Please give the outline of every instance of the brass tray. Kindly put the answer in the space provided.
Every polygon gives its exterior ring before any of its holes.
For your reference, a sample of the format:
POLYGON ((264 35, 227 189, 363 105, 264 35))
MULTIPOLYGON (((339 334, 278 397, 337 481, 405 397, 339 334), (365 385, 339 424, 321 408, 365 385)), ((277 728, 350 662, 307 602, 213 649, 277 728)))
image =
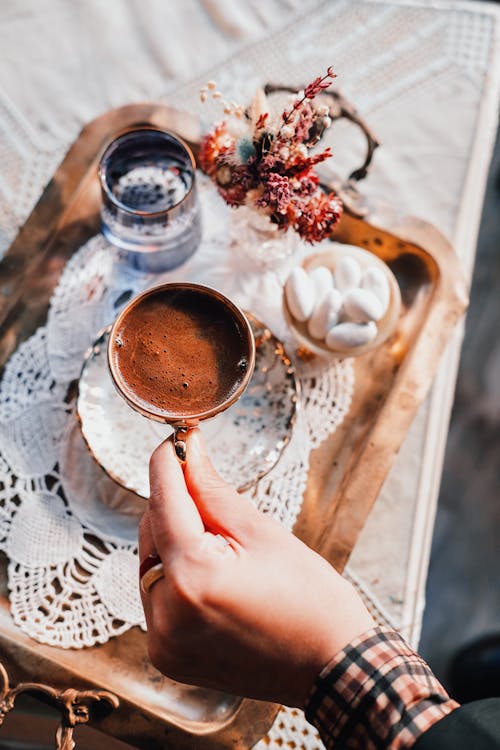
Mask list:
MULTIPOLYGON (((432 381, 440 355, 467 303, 466 286, 452 247, 436 229, 424 222, 399 215, 390 209, 370 206, 362 202, 352 182, 341 187, 347 210, 334 235, 334 239, 368 248, 388 263, 401 285, 403 308, 397 331, 380 349, 355 360, 355 389, 351 410, 341 427, 311 454, 311 468, 302 510, 294 532, 341 570, 345 564, 413 418, 432 381)), ((196 721, 185 712, 166 709, 161 697, 174 689, 172 683, 149 666, 144 634, 136 628, 102 645, 81 651, 68 651, 38 644, 15 627, 10 617, 5 574, 3 569, 0 594, 0 660, 6 662, 14 679, 43 681, 59 687, 86 687, 106 689, 120 698, 120 707, 96 722, 95 727, 140 747, 186 747, 203 743, 208 747, 249 748, 269 729, 278 706, 255 701, 208 695, 205 714, 198 704, 196 721)), ((185 114, 156 104, 137 104, 113 110, 84 127, 0 265, 0 366, 2 370, 10 354, 46 320, 50 297, 68 258, 99 229, 100 194, 97 177, 97 161, 104 145, 123 127, 149 123, 178 132, 196 152, 200 134, 197 122, 185 114)))

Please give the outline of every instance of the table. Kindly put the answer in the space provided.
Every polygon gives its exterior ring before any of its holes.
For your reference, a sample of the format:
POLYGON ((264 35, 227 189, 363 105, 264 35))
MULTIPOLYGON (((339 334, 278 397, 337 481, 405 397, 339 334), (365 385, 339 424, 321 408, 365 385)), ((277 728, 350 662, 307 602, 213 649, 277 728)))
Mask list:
MULTIPOLYGON (((11 4, 2 6, 1 40, 5 61, 1 76, 0 117, 4 122, 3 171, 0 187, 3 197, 0 240, 5 250, 82 124, 100 112, 130 100, 155 99, 178 105, 176 91, 190 92, 189 101, 194 102, 197 90, 227 56, 234 55, 218 83, 227 91, 236 85, 244 101, 264 73, 293 77, 324 55, 324 66, 334 62, 345 93, 355 102, 383 143, 364 189, 405 211, 427 218, 449 235, 470 276, 483 191, 496 120, 498 96, 498 13, 494 6, 453 3, 286 2, 250 3, 236 7, 229 2, 172 4, 167 8, 151 1, 147 18, 136 3, 115 1, 102 8, 89 4, 69 8, 49 2, 41 13, 35 8, 21 16, 11 4), (278 32, 273 48, 257 40, 270 31, 278 32), (165 18, 166 36, 152 18, 165 18), (237 54, 246 43, 253 42, 248 55, 237 54), (460 124, 451 134, 445 124, 451 120, 460 124)), ((430 539, 460 341, 458 332, 442 365, 430 398, 420 411, 351 558, 347 573, 368 597, 379 617, 400 628, 415 646, 418 642, 430 539)), ((348 131, 339 130, 336 152, 336 168, 347 170, 357 146, 348 131)))

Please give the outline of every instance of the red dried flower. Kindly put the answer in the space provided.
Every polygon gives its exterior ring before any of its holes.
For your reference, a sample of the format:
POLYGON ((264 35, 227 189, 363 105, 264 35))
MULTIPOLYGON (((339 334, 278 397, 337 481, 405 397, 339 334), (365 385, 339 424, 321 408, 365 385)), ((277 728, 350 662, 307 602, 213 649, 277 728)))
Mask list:
POLYGON ((342 213, 342 204, 339 198, 333 192, 328 195, 321 191, 317 191, 314 195, 312 195, 302 208, 302 212, 295 222, 294 227, 302 238, 309 243, 318 242, 328 237, 332 230, 334 225, 339 221, 342 213))
POLYGON ((234 206, 238 206, 244 204, 247 193, 252 184, 252 175, 244 164, 230 167, 223 163, 217 170, 216 177, 219 192, 229 205, 234 206), (224 170, 222 174, 219 173, 224 170))
POLYGON ((268 112, 261 114, 257 120, 255 127, 256 129, 260 129, 264 128, 266 121, 268 117, 268 112))
POLYGON ((324 161, 332 156, 330 147, 328 147, 323 151, 307 158, 297 157, 293 162, 291 166, 287 168, 287 174, 291 176, 300 174, 311 169, 315 165, 324 161))
POLYGON ((322 77, 318 77, 311 82, 304 90, 304 97, 308 99, 314 99, 322 90, 326 89, 330 86, 332 81, 336 76, 333 72, 331 65, 327 70, 327 75, 322 77))
POLYGON ((225 123, 223 122, 215 126, 214 130, 203 137, 200 146, 198 158, 202 170, 209 176, 213 176, 217 170, 217 160, 222 154, 234 153, 234 141, 227 131, 225 123))
POLYGON ((310 169, 293 178, 299 182, 299 187, 295 190, 302 195, 312 195, 318 189, 319 183, 319 178, 318 174, 311 169, 310 169))
POLYGON ((228 204, 233 207, 237 207, 242 205, 245 203, 246 195, 247 191, 240 185, 235 184, 227 188, 219 188, 219 193, 228 204))

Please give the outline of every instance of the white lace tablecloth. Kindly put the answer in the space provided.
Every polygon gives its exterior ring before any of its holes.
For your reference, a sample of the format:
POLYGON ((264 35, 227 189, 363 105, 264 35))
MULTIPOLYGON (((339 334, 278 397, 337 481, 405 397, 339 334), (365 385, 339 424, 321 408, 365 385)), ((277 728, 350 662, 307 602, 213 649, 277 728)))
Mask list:
MULTIPOLYGON (((262 81, 303 83, 333 63, 341 89, 358 107, 383 144, 362 190, 434 223, 450 237, 470 273, 498 101, 498 14, 493 7, 480 3, 334 0, 275 0, 234 3, 228 0, 170 2, 129 0, 64 4, 53 0, 20 9, 16 0, 6 0, 0 7, 0 46, 3 54, 0 75, 0 248, 5 251, 82 125, 105 110, 132 101, 156 99, 200 113, 197 97, 198 86, 213 77, 227 94, 244 101, 262 81), (273 41, 261 40, 271 30, 273 41)), ((350 560, 348 572, 380 617, 384 617, 417 642, 430 534, 453 379, 455 354, 440 373, 430 401, 421 408, 350 560)), ((62 400, 62 390, 48 378, 47 369, 38 377, 28 347, 37 347, 36 360, 48 341, 48 327, 24 349, 23 377, 17 386, 2 384, 17 396, 2 417, 3 423, 29 392, 34 416, 16 421, 15 439, 37 441, 36 425, 45 419, 42 403, 47 399, 60 403, 51 413, 53 435, 66 423, 69 405, 62 400)), ((60 508, 61 528, 67 529, 67 512, 61 498, 59 478, 33 479, 34 466, 15 487, 9 484, 9 470, 1 466, 4 500, 9 507, 22 501, 24 492, 40 494, 39 525, 46 519, 43 503, 50 498, 60 508)), ((277 747, 288 741, 311 749, 317 745, 316 735, 299 712, 283 710, 265 743, 277 747)), ((335 126, 333 165, 341 174, 358 165, 362 146, 350 126, 335 126)), ((88 550, 92 541, 82 534, 82 565, 69 572, 85 586, 96 567, 95 549, 88 550)), ((54 566, 61 566, 83 531, 72 524, 69 541, 56 536, 53 548, 54 566)), ((37 468, 41 477, 57 453, 57 441, 44 441, 32 450, 44 459, 37 468)), ((61 596, 59 579, 50 580, 55 597, 61 596)), ((13 516, 3 513, 2 532, 13 516)), ((215 113, 207 108, 201 114, 208 121, 215 113)), ((86 627, 83 607, 78 620, 86 627)), ((24 529, 30 541, 33 526, 24 529)), ((103 317, 97 310, 95 324, 103 317)))

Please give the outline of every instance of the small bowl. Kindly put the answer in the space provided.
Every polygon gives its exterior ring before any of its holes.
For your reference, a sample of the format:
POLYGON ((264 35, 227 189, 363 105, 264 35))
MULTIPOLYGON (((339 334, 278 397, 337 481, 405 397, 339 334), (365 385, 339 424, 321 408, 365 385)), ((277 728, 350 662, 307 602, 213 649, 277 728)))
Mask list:
POLYGON ((283 290, 283 308, 286 321, 301 346, 312 353, 322 357, 346 357, 359 356, 373 350, 382 344, 395 330, 399 317, 401 306, 401 296, 398 283, 394 275, 385 263, 374 254, 356 246, 338 243, 327 250, 321 251, 304 258, 301 265, 308 272, 319 266, 324 266, 335 272, 336 265, 341 258, 347 256, 352 258, 358 262, 363 270, 371 266, 376 266, 384 272, 388 280, 390 289, 390 298, 387 310, 382 319, 377 322, 378 333, 372 341, 362 346, 331 349, 326 345, 325 341, 311 337, 307 329, 307 322, 298 322, 291 314, 286 299, 285 290, 283 290))

